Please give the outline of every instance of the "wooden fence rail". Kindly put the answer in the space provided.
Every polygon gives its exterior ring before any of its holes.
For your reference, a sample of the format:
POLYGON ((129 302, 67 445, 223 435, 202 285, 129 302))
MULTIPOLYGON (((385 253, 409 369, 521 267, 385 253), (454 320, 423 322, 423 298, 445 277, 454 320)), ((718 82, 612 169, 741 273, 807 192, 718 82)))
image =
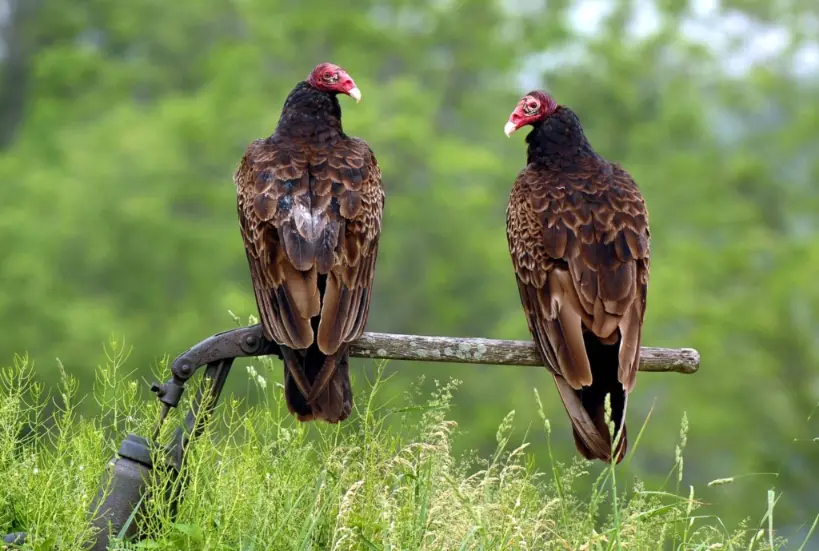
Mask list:
MULTIPOLYGON (((364 333, 360 339, 351 344, 351 353, 352 357, 437 362, 531 366, 543 366, 532 341, 499 340, 479 338, 465 338, 374 333, 364 333)), ((639 370, 649 372, 676 372, 686 374, 694 373, 699 369, 700 357, 696 350, 688 348, 674 349, 647 347, 642 347, 639 370)))

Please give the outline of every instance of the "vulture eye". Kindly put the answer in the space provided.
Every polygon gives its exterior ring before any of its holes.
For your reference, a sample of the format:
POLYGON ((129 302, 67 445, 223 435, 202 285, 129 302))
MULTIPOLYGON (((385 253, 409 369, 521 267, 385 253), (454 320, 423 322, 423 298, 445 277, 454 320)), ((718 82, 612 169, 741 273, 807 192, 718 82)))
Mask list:
POLYGON ((532 101, 525 104, 524 108, 524 112, 528 115, 534 115, 538 112, 539 104, 536 102, 532 101))
POLYGON ((331 83, 335 83, 339 80, 339 76, 337 72, 336 73, 330 72, 329 71, 324 73, 323 77, 326 82, 331 83))

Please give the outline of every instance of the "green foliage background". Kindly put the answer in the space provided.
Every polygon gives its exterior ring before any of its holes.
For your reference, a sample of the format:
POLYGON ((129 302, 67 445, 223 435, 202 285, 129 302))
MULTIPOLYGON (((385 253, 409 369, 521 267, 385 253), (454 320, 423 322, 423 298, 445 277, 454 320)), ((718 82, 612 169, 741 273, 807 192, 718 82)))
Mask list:
MULTIPOLYGON (((642 374, 630 403, 630 423, 638 429, 653 406, 649 424, 629 468, 644 478, 659 480, 668 472, 683 410, 690 421, 684 486, 733 475, 762 473, 706 490, 723 519, 760 518, 770 486, 785 491, 777 522, 795 532, 819 510, 819 420, 808 418, 819 400, 819 235, 817 231, 819 156, 819 81, 816 61, 819 20, 811 0, 727 0, 702 15, 702 3, 608 1, 601 24, 594 28, 569 0, 174 0, 104 1, 0 0, 0 312, 0 364, 27 351, 44 381, 57 379, 57 358, 90 389, 94 366, 104 361, 101 345, 113 332, 135 346, 128 365, 146 378, 157 361, 232 325, 228 309, 245 318, 256 310, 237 224, 232 173, 248 142, 273 132, 286 93, 317 63, 328 59, 348 69, 363 92, 361 105, 342 98, 345 129, 367 140, 379 158, 388 195, 369 330, 528 339, 506 247, 503 217, 509 189, 525 158, 524 131, 507 141, 501 129, 520 94, 539 84, 578 113, 595 148, 631 171, 647 198, 652 227, 652 267, 644 345, 698 348, 704 361, 697 376, 642 374), (768 54, 738 71, 743 51, 756 45, 768 54), (746 22, 733 36, 719 30, 721 20, 746 22), (718 29, 712 40, 697 39, 697 24, 718 29), (777 51, 762 44, 776 32, 786 38, 777 51)), ((557 454, 568 460, 574 452, 567 420, 547 373, 529 368, 394 364, 393 392, 400 394, 410 380, 455 377, 464 381, 453 411, 466 447, 492 451, 496 427, 510 409, 516 409, 521 434, 536 417, 532 388, 539 388, 555 428, 557 454)), ((546 442, 537 436, 532 449, 541 456, 546 442)), ((359 378, 369 362, 354 361, 359 378)))

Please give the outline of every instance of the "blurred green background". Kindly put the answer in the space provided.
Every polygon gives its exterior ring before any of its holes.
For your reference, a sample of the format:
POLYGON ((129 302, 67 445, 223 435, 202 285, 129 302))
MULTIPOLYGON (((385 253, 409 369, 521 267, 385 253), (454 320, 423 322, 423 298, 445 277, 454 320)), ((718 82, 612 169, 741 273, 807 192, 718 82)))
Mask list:
MULTIPOLYGON (((684 480, 728 522, 763 517, 768 487, 783 491, 776 524, 787 532, 804 531, 819 509, 819 416, 809 417, 819 401, 819 187, 819 17, 813 0, 643 1, 497 0, 173 0, 0 0, 0 365, 10 364, 15 353, 29 353, 42 380, 58 379, 57 356, 90 390, 95 366, 104 362, 103 344, 113 333, 135 347, 128 365, 145 378, 165 354, 174 356, 208 335, 233 326, 228 309, 245 319, 256 309, 237 223, 232 174, 248 142, 273 132, 285 95, 320 61, 333 61, 348 70, 364 93, 361 105, 341 97, 346 131, 367 139, 382 165, 387 200, 369 331, 528 339, 506 246, 504 225, 507 194, 525 159, 524 131, 506 140, 501 128, 522 93, 540 85, 578 113, 596 150, 630 170, 646 196, 652 229, 652 269, 643 344, 650 346, 696 347, 704 358, 698 375, 642 374, 630 402, 629 419, 635 434, 653 405, 653 413, 629 471, 658 485, 670 470, 684 410, 690 422, 684 480), (769 472, 737 479, 732 485, 704 488, 714 478, 769 472)), ((569 461, 575 454, 568 422, 549 376, 539 368, 393 363, 391 388, 398 394, 424 373, 427 381, 456 377, 464 381, 454 409, 462 448, 493 449, 497 424, 513 408, 521 438, 527 429, 537 461, 545 466, 545 437, 536 418, 532 388, 538 388, 550 414, 559 459, 569 461)), ((370 362, 353 360, 359 386, 370 362)), ((244 370, 232 374, 237 388, 245 388, 244 370)))

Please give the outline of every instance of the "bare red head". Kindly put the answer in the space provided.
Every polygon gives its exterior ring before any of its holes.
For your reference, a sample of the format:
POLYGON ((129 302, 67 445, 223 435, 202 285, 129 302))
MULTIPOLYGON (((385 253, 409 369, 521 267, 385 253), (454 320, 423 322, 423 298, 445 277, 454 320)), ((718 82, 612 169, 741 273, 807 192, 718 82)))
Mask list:
POLYGON ((342 93, 353 97, 358 103, 361 99, 361 93, 353 80, 348 73, 336 65, 331 63, 321 63, 311 72, 307 80, 310 85, 319 90, 334 93, 342 93))
POLYGON ((504 132, 508 137, 517 130, 523 126, 532 124, 542 120, 554 113, 558 106, 554 99, 544 92, 540 91, 532 91, 523 97, 519 102, 509 118, 504 128, 504 132))

